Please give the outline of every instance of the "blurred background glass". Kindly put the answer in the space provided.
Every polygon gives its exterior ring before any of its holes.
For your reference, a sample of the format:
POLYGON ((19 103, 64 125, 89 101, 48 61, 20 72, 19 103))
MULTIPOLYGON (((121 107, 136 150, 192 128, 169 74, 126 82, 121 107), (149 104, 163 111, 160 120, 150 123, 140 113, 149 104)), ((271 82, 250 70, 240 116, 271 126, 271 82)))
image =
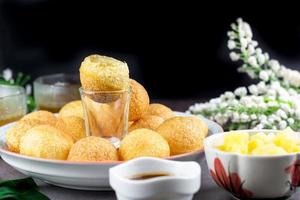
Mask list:
POLYGON ((13 86, 0 85, 0 126, 4 125, 17 120, 24 116, 25 115, 27 110, 26 97, 25 91, 23 87, 13 86))
POLYGON ((34 81, 34 96, 37 110, 46 110, 51 112, 56 113, 68 102, 76 100, 80 100, 80 95, 79 90, 80 84, 79 79, 79 75, 65 74, 53 74, 51 75, 41 76, 34 81))

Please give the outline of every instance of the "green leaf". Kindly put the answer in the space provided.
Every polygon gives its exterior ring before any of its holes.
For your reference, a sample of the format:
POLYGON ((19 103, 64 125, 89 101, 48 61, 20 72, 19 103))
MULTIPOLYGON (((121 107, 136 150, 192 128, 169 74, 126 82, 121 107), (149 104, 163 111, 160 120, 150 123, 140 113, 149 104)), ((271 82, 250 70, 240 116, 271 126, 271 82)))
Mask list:
POLYGON ((21 72, 20 71, 17 75, 16 80, 15 78, 15 83, 16 85, 20 85, 21 80, 23 76, 23 73, 21 72))
POLYGON ((33 96, 27 96, 27 108, 28 112, 31 112, 35 110, 36 106, 35 101, 33 96))
POLYGON ((31 76, 27 75, 25 77, 24 75, 22 79, 21 80, 20 85, 24 87, 28 82, 31 78, 31 76))
POLYGON ((38 191, 38 187, 32 178, 26 178, 24 179, 8 180, 0 183, 0 200, 12 200, 10 199, 19 200, 49 200, 49 198, 43 194, 38 191))
POLYGON ((10 82, 5 80, 6 79, 0 78, 0 85, 10 85, 10 82))

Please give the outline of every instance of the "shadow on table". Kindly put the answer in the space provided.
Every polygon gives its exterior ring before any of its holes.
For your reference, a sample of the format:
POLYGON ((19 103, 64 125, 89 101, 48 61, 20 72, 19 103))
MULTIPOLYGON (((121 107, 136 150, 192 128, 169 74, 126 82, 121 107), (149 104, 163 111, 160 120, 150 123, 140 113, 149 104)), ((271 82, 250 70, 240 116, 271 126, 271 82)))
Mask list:
POLYGON ((64 188, 52 185, 50 185, 39 180, 35 180, 39 186, 40 191, 47 196, 52 200, 60 200, 64 199, 69 200, 73 199, 80 200, 100 200, 98 199, 105 200, 114 200, 116 199, 115 194, 113 191, 97 191, 77 190, 64 188))

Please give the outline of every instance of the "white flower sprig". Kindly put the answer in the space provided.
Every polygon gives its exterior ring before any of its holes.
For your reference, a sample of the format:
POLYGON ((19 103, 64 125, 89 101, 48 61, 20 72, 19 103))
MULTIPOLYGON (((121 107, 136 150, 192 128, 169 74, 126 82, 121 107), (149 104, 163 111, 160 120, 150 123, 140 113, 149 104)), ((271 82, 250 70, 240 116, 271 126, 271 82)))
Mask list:
POLYGON ((277 60, 270 59, 269 54, 262 51, 258 46, 258 42, 252 39, 253 35, 249 24, 239 18, 236 24, 231 24, 231 29, 228 33, 229 38, 228 47, 231 51, 229 55, 232 61, 242 61, 243 63, 239 70, 241 72, 246 72, 251 78, 260 80, 259 84, 254 84, 247 87, 240 87, 232 92, 226 92, 219 97, 211 99, 209 102, 196 104, 190 107, 187 112, 198 115, 202 115, 222 125, 225 130, 248 129, 283 129, 290 127, 296 131, 300 131, 300 93, 300 72, 289 69, 280 64, 277 60))
POLYGON ((209 102, 196 104, 190 107, 188 112, 194 114, 200 114, 222 125, 224 129, 228 130, 243 129, 249 129, 253 128, 258 129, 286 129, 288 126, 295 130, 300 130, 300 95, 292 89, 290 92, 281 86, 279 82, 273 82, 270 84, 266 84, 262 81, 257 84, 246 87, 240 87, 232 92, 226 92, 219 97, 211 99, 209 102))
POLYGON ((228 33, 229 40, 228 41, 228 47, 231 51, 230 53, 230 57, 232 61, 242 61, 243 63, 239 70, 241 72, 246 72, 250 77, 255 79, 259 79, 265 82, 274 81, 279 81, 282 86, 287 87, 292 87, 300 91, 300 74, 298 71, 289 69, 282 65, 276 60, 270 58, 268 53, 264 53, 258 46, 258 42, 252 39, 253 36, 251 28, 248 23, 244 22, 240 17, 235 24, 234 22, 231 26, 231 29, 228 33))
POLYGON ((2 71, 4 72, 2 73, 3 77, 6 81, 8 81, 12 80, 12 70, 8 68, 2 71))

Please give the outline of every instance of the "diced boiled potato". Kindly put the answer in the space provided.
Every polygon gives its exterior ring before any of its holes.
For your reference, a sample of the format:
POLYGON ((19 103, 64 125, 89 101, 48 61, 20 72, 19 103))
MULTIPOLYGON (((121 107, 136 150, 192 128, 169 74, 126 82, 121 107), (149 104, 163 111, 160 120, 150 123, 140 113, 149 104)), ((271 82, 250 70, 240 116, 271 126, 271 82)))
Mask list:
POLYGON ((249 143, 248 144, 248 150, 250 154, 254 149, 255 149, 259 147, 266 145, 264 144, 269 144, 273 143, 274 139, 274 135, 268 135, 264 133, 258 133, 256 134, 251 136, 250 139, 249 143))
POLYGON ((262 140, 256 139, 251 139, 248 144, 248 152, 250 153, 255 149, 264 145, 265 144, 262 140))
POLYGON ((230 133, 229 133, 224 136, 224 144, 230 145, 231 144, 244 144, 248 143, 249 137, 250 136, 246 133, 234 132, 230 133))
POLYGON ((229 133, 224 136, 224 141, 223 145, 220 146, 219 149, 228 152, 232 152, 236 153, 247 154, 248 152, 248 145, 249 135, 245 133, 231 132, 233 133, 229 133))
POLYGON ((268 144, 266 145, 265 145, 258 147, 252 151, 252 155, 283 155, 288 153, 281 147, 279 147, 273 144, 268 144))
POLYGON ((284 154, 300 152, 300 137, 294 132, 290 130, 286 130, 276 134, 271 133, 267 134, 260 132, 250 136, 249 134, 240 132, 230 132, 225 135, 223 144, 217 147, 219 149, 226 152, 254 155, 280 155, 284 154))
POLYGON ((289 153, 299 152, 300 151, 298 143, 299 143, 299 139, 295 133, 288 131, 290 132, 282 132, 276 135, 275 139, 274 140, 274 144, 278 146, 283 148, 284 149, 289 153))
POLYGON ((292 150, 292 153, 295 153, 300 152, 300 146, 299 145, 295 145, 292 150))
POLYGON ((262 133, 261 132, 256 134, 255 134, 250 137, 250 141, 253 140, 259 140, 266 144, 273 143, 275 137, 276 136, 272 134, 268 134, 262 133))

